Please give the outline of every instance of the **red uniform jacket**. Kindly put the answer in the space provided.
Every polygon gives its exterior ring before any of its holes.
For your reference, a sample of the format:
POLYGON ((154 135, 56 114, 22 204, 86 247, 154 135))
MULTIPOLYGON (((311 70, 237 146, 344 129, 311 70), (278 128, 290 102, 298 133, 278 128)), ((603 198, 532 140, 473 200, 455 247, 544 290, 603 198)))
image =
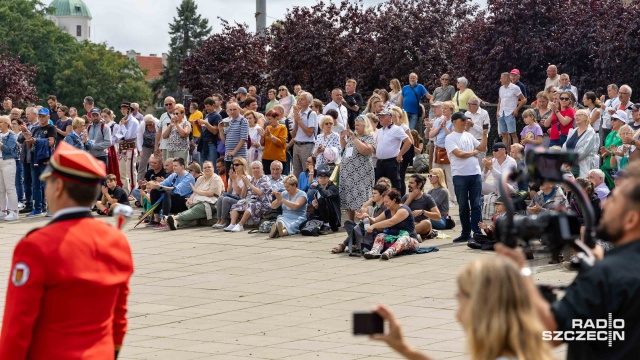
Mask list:
POLYGON ((46 226, 30 233, 17 244, 14 252, 0 339, 0 359, 7 360, 38 359, 113 359, 115 347, 122 344, 127 325, 126 315, 129 278, 133 271, 132 255, 127 238, 120 230, 101 221, 93 219, 88 211, 70 213, 57 217, 46 226))

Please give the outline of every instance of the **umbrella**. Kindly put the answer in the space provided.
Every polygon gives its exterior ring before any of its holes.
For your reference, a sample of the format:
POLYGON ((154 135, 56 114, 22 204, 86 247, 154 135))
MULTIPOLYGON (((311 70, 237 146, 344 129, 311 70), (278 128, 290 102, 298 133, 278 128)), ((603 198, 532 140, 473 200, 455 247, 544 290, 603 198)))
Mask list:
POLYGON ((164 198, 164 194, 160 196, 160 197, 156 202, 156 203, 152 205, 150 209, 141 217, 134 227, 134 229, 141 223, 151 214, 152 214, 155 209, 161 204, 164 198))

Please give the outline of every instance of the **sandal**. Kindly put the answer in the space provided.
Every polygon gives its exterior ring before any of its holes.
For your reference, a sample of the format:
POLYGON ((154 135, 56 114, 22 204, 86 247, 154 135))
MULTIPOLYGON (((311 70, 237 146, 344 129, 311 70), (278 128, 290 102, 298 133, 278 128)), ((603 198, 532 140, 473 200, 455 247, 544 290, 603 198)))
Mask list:
POLYGON ((331 253, 335 254, 342 253, 345 251, 346 247, 347 246, 343 243, 341 243, 337 245, 339 246, 334 247, 331 251, 331 253))

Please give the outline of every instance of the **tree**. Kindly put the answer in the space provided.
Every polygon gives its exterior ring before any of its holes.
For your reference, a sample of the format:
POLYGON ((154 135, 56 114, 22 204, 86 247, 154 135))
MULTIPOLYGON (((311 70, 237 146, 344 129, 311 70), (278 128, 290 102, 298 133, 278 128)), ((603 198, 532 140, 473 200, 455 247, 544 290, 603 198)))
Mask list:
POLYGON ((36 70, 34 66, 28 66, 21 63, 18 58, 13 56, 9 53, 0 53, 0 99, 7 97, 12 99, 15 107, 16 106, 34 103, 39 100, 36 94, 37 90, 33 84, 35 76, 36 70))
POLYGON ((267 50, 265 38, 248 31, 248 25, 237 24, 232 25, 221 19, 223 31, 208 38, 184 60, 182 64, 179 85, 190 90, 196 102, 201 103, 207 97, 216 92, 227 95, 239 86, 255 85, 259 87, 265 86, 268 70, 266 62, 267 50))
POLYGON ((116 110, 123 101, 137 102, 141 103, 141 108, 145 108, 142 104, 151 102, 152 94, 143 72, 135 61, 127 58, 120 53, 107 48, 106 44, 98 44, 83 42, 79 51, 71 56, 66 70, 56 73, 54 79, 56 94, 60 102, 79 103, 85 96, 90 95, 95 99, 97 107, 108 107, 116 110))
POLYGON ((201 42, 210 35, 211 29, 208 23, 208 19, 201 17, 197 10, 197 6, 193 0, 183 0, 181 4, 177 9, 177 18, 173 17, 173 22, 170 26, 170 40, 167 64, 162 74, 162 80, 156 83, 154 90, 155 91, 164 89, 166 95, 172 94, 181 97, 182 91, 179 82, 180 71, 182 63, 189 55, 192 52, 199 47, 201 42))
POLYGON ((54 92, 53 78, 56 72, 67 69, 68 54, 76 52, 79 46, 76 40, 71 36, 63 32, 51 21, 44 16, 51 11, 38 0, 13 0, 11 1, 0 1, 0 37, 5 45, 5 50, 17 55, 22 63, 36 66, 35 84, 42 98, 54 92))
MULTIPOLYGON (((638 4, 626 6, 619 0, 489 0, 487 10, 479 13, 471 26, 462 28, 456 38, 455 57, 475 92, 484 100, 497 101, 499 73, 519 68, 530 94, 543 90, 546 77, 545 71, 549 64, 557 65, 560 73, 569 73, 572 84, 579 88, 581 94, 590 90, 604 90, 609 83, 628 83, 633 87, 639 86, 640 71, 636 64, 639 55, 640 15, 638 4)), ((529 100, 533 100, 533 95, 529 95, 529 100)))

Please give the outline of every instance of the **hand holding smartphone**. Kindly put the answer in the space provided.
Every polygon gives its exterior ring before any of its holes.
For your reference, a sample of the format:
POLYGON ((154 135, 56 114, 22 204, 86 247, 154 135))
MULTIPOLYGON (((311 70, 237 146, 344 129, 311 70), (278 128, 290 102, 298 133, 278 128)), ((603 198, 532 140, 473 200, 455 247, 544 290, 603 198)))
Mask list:
POLYGON ((384 334, 384 322, 382 317, 376 313, 368 312, 353 312, 353 335, 365 335, 384 334))

